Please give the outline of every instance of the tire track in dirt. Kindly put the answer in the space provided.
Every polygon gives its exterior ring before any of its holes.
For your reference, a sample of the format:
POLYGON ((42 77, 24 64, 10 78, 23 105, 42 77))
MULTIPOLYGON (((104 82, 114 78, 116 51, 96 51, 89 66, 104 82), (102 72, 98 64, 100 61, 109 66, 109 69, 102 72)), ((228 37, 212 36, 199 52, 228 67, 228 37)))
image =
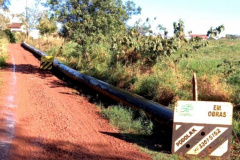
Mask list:
MULTIPOLYGON (((85 98, 75 94, 73 89, 66 87, 65 83, 56 78, 48 71, 43 71, 39 70, 40 62, 29 52, 25 50, 18 44, 11 44, 9 47, 9 54, 15 58, 16 64, 16 74, 17 80, 16 97, 14 102, 17 108, 13 109, 17 119, 15 127, 14 138, 10 148, 9 159, 19 160, 24 159, 39 159, 43 160, 52 159, 123 159, 151 159, 150 156, 139 152, 137 148, 122 140, 102 133, 119 133, 118 130, 108 125, 108 122, 99 115, 98 109, 85 98)), ((4 74, 0 74, 1 78, 5 79, 6 82, 9 77, 11 70, 8 68, 3 71, 4 74)), ((0 90, 7 90, 9 84, 6 83, 0 90)), ((8 94, 4 94, 4 97, 8 94)))

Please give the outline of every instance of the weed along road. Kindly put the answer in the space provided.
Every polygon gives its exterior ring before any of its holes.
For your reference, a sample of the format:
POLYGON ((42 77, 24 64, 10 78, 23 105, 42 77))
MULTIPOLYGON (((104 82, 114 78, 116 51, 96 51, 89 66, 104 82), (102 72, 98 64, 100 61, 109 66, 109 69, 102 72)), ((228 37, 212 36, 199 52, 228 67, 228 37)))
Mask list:
POLYGON ((39 159, 43 160, 68 159, 145 159, 151 159, 149 155, 142 153, 133 145, 122 140, 104 133, 119 133, 119 131, 108 124, 107 120, 103 119, 98 113, 98 109, 85 98, 75 94, 73 89, 67 87, 65 83, 61 81, 48 71, 40 70, 40 61, 31 53, 22 48, 20 44, 10 44, 8 48, 9 55, 8 64, 6 68, 0 71, 0 77, 2 81, 0 88, 0 159, 3 160, 39 159))

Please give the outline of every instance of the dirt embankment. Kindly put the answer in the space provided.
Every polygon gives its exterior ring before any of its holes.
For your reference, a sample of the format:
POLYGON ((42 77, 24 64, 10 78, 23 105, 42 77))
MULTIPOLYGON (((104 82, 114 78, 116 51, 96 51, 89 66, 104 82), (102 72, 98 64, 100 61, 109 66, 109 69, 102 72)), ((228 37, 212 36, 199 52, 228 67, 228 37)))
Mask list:
POLYGON ((7 68, 1 71, 0 76, 2 83, 0 87, 0 113, 1 118, 0 129, 0 148, 1 154, 0 159, 40 159, 44 160, 51 159, 116 159, 152 159, 147 155, 139 152, 137 148, 121 139, 111 136, 112 132, 118 134, 118 130, 108 125, 108 122, 99 116, 97 108, 85 98, 75 94, 73 90, 69 88, 61 81, 55 77, 50 72, 39 70, 40 62, 29 52, 25 50, 18 44, 11 44, 9 47, 9 59, 7 68))

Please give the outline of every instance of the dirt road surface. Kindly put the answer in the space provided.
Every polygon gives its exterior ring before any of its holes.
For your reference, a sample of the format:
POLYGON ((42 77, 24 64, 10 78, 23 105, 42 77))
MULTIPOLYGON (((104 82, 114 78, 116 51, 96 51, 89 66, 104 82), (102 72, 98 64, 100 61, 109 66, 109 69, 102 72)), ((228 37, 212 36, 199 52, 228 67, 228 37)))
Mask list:
POLYGON ((93 104, 89 103, 87 99, 78 95, 74 94, 72 89, 67 87, 64 83, 47 71, 43 71, 39 70, 40 62, 32 54, 21 47, 20 44, 10 44, 8 48, 9 54, 8 66, 0 72, 1 85, 0 86, 0 160, 11 159, 9 160, 33 159, 48 160, 65 159, 119 159, 123 160, 132 159, 151 159, 150 156, 139 152, 135 146, 115 137, 109 135, 111 133, 119 133, 119 131, 108 125, 108 122, 99 115, 98 110, 93 104))

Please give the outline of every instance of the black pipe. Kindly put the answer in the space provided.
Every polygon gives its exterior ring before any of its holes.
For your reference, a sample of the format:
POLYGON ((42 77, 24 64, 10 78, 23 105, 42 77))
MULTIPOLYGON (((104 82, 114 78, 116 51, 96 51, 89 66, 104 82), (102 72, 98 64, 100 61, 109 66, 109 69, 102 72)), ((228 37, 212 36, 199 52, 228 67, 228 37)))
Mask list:
MULTIPOLYGON (((100 80, 94 78, 90 76, 82 74, 75 70, 59 62, 58 60, 54 59, 53 66, 66 75, 71 78, 77 81, 79 81, 86 84, 95 90, 121 103, 144 110, 147 114, 151 116, 158 121, 162 122, 166 124, 170 127, 172 127, 173 114, 172 110, 162 105, 156 103, 152 101, 144 99, 143 97, 130 93, 124 90, 118 88, 100 80)), ((46 53, 43 52, 29 45, 24 42, 22 45, 29 50, 39 55, 40 56, 46 56, 46 53)))

